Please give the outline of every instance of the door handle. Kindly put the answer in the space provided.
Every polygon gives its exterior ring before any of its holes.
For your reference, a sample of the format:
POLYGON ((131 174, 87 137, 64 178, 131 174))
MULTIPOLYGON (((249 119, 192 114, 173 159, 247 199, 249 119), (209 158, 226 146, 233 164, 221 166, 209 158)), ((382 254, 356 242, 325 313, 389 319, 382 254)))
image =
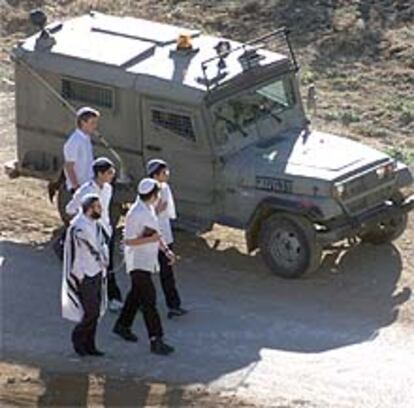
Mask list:
POLYGON ((159 152, 163 149, 159 146, 153 145, 146 145, 147 150, 153 151, 155 152, 159 152))

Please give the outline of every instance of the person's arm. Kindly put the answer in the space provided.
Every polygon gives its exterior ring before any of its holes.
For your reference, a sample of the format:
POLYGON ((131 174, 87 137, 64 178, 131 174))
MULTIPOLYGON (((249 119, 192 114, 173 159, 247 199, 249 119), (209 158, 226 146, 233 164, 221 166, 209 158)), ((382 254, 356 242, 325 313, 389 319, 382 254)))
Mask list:
POLYGON ((68 177, 73 189, 76 190, 78 189, 79 185, 76 174, 74 169, 75 163, 76 162, 65 162, 64 166, 65 166, 66 173, 68 177))
POLYGON ((77 189, 70 202, 66 205, 65 210, 66 214, 67 214, 72 217, 72 216, 76 215, 79 210, 81 206, 81 198, 83 195, 83 189, 77 189))
POLYGON ((79 186, 79 182, 74 169, 75 164, 78 159, 79 155, 79 145, 76 138, 72 137, 64 144, 64 167, 66 171, 67 176, 69 179, 72 188, 76 190, 79 186))
POLYGON ((160 240, 160 236, 156 231, 152 236, 146 237, 139 237, 127 239, 124 240, 125 245, 130 246, 138 246, 147 244, 151 243, 155 243, 159 241, 160 240))
POLYGON ((162 237, 163 236, 159 236, 159 240, 158 241, 160 246, 160 250, 163 252, 170 262, 169 262, 171 266, 172 265, 177 262, 177 257, 175 253, 170 249, 162 237))
POLYGON ((160 234, 158 233, 156 229, 153 229, 153 233, 150 235, 144 236, 145 234, 138 235, 137 231, 142 231, 142 225, 136 218, 133 213, 127 216, 125 221, 124 242, 125 246, 138 246, 158 242, 160 238, 160 234))
POLYGON ((161 214, 162 213, 167 209, 168 203, 167 201, 162 201, 162 199, 160 199, 155 209, 157 215, 161 214))

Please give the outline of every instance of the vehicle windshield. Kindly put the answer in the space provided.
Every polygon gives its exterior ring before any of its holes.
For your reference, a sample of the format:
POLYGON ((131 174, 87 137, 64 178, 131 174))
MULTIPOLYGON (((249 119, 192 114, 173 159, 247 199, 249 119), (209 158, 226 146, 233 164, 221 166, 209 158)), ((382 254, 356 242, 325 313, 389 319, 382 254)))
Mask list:
POLYGON ((261 121, 266 120, 274 121, 273 125, 283 123, 283 112, 292 108, 295 102, 294 97, 294 93, 291 81, 289 77, 284 77, 262 86, 249 89, 235 96, 219 102, 214 106, 212 111, 214 120, 216 137, 218 144, 224 144, 233 138, 246 138, 257 132, 251 127, 261 121))

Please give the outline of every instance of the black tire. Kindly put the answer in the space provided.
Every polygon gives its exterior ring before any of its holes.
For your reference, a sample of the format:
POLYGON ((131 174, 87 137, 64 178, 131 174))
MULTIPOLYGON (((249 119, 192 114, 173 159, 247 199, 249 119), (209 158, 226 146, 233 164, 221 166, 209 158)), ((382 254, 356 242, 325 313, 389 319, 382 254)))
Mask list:
POLYGON ((288 214, 274 214, 263 221, 261 227, 259 235, 259 248, 266 264, 273 273, 284 278, 297 278, 307 273, 313 272, 320 266, 322 254, 322 248, 316 238, 316 233, 314 228, 310 221, 301 216, 296 216, 288 214))
MULTIPOLYGON (((385 222, 381 222, 372 228, 360 234, 359 236, 362 242, 371 244, 376 245, 380 245, 389 243, 399 238, 405 231, 407 227, 408 219, 408 214, 402 212, 402 214, 389 220, 385 222)), ((403 195, 399 192, 397 192, 392 199, 396 204, 400 204, 404 199, 403 195)))
POLYGON ((397 239, 403 234, 406 229, 408 221, 408 214, 402 214, 399 216, 391 219, 385 222, 380 223, 371 229, 359 235, 362 242, 371 244, 376 245, 380 245, 384 244, 389 243, 397 239))

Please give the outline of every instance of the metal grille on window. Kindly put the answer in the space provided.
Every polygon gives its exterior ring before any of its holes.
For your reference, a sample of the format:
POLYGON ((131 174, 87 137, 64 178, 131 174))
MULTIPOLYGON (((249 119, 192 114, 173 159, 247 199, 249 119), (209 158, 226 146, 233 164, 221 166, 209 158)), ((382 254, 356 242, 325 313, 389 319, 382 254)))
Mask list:
POLYGON ((102 87, 86 83, 63 79, 62 82, 62 96, 67 99, 75 100, 101 107, 108 108, 113 108, 113 90, 109 88, 102 87))
POLYGON ((189 116, 181 115, 165 111, 153 110, 152 113, 152 122, 156 125, 164 128, 178 135, 190 140, 195 141, 195 134, 193 128, 191 119, 189 116))

